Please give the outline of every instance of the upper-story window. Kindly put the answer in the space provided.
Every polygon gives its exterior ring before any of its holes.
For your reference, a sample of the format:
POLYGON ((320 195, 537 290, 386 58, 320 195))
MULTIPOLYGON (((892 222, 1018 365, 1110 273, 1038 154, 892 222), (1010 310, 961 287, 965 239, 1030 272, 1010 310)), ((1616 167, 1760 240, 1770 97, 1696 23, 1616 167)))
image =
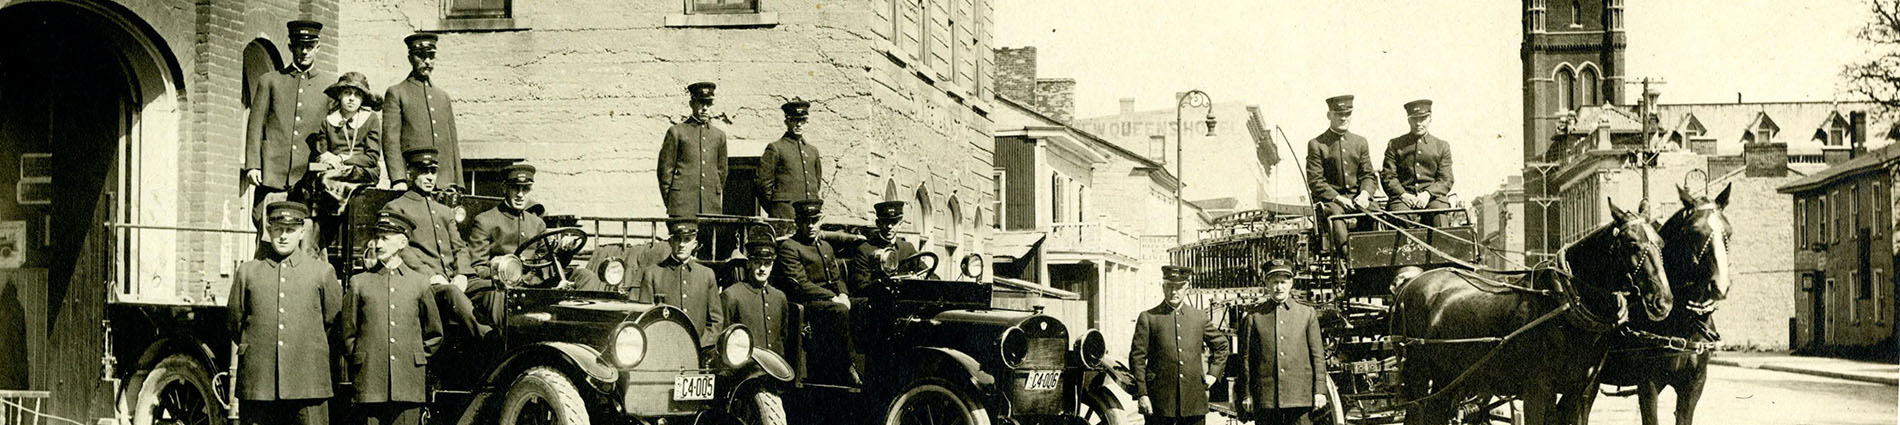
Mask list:
POLYGON ((1581 0, 1572 0, 1571 5, 1571 17, 1569 26, 1573 28, 1578 28, 1582 27, 1582 20, 1583 10, 1581 0))
POLYGON ((1005 216, 1006 199, 1008 190, 1006 178, 1006 170, 1002 168, 995 168, 992 173, 994 198, 992 199, 991 212, 993 215, 990 224, 994 229, 1002 229, 1005 216))
POLYGON ((758 0, 687 0, 688 14, 722 14, 745 13, 756 13, 760 12, 758 0))
POLYGON ((463 18, 512 18, 512 0, 445 0, 445 17, 452 19, 463 18))
POLYGON ((1578 89, 1574 94, 1582 105, 1594 105, 1601 104, 1600 90, 1598 88, 1599 78, 1595 68, 1585 66, 1578 79, 1578 89))
POLYGON ((1557 95, 1558 106, 1566 110, 1570 110, 1575 111, 1578 105, 1575 100, 1574 92, 1577 83, 1577 79, 1575 75, 1567 66, 1559 70, 1556 75, 1557 95))
POLYGON ((1847 141, 1848 129, 1849 124, 1837 114, 1829 122, 1826 132, 1826 138, 1824 142, 1825 146, 1845 146, 1847 141))
POLYGON ((778 25, 777 13, 767 12, 762 9, 760 0, 683 0, 683 14, 665 16, 664 25, 668 27, 757 27, 778 25))

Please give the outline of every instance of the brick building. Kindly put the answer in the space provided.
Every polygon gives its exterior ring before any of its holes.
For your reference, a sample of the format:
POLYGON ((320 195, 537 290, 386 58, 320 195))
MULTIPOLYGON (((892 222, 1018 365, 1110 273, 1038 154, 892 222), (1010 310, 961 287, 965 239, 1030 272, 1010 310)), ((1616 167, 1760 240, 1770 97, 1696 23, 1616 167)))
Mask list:
POLYGON ((1892 188, 1900 182, 1900 143, 1866 153, 1780 187, 1779 192, 1792 195, 1794 206, 1793 251, 1795 284, 1790 290, 1797 315, 1791 326, 1793 348, 1803 352, 1893 359, 1896 355, 1896 322, 1900 322, 1896 307, 1895 253, 1900 250, 1900 240, 1893 237, 1896 220, 1892 188))
POLYGON ((132 352, 108 352, 102 323, 106 323, 108 301, 154 305, 222 305, 205 293, 223 294, 233 262, 248 257, 254 244, 247 237, 171 230, 106 230, 105 222, 155 226, 245 228, 249 226, 238 184, 249 86, 253 76, 277 70, 287 56, 285 21, 305 18, 325 23, 326 48, 318 50, 316 72, 335 75, 338 11, 336 0, 241 0, 212 2, 183 0, 58 0, 50 1, 0 1, 0 115, 0 203, 1 273, 25 312, 29 361, 0 367, 26 369, 29 388, 51 393, 42 413, 85 420, 116 417, 115 385, 130 377, 101 364, 112 354, 121 368, 156 361, 132 352))
POLYGON ((1474 198, 1470 205, 1470 217, 1478 238, 1477 242, 1490 249, 1482 256, 1483 264, 1490 267, 1521 267, 1526 265, 1524 234, 1520 223, 1524 218, 1526 206, 1522 176, 1512 175, 1493 192, 1474 198))
POLYGON ((727 114, 733 173, 725 189, 727 214, 754 214, 751 170, 764 146, 785 131, 779 105, 795 96, 814 103, 806 136, 825 154, 823 196, 831 220, 870 224, 872 203, 888 199, 910 201, 906 231, 926 249, 944 253, 982 244, 990 205, 992 76, 990 50, 992 2, 988 0, 882 0, 867 2, 687 0, 646 1, 566 0, 547 2, 472 2, 424 0, 343 0, 341 16, 347 27, 341 68, 366 73, 379 88, 398 82, 408 71, 400 38, 417 31, 441 33, 435 81, 454 97, 466 168, 479 189, 492 171, 518 161, 539 167, 537 196, 552 212, 597 216, 663 216, 653 171, 663 129, 688 113, 683 87, 698 80, 720 84, 714 114, 727 114))

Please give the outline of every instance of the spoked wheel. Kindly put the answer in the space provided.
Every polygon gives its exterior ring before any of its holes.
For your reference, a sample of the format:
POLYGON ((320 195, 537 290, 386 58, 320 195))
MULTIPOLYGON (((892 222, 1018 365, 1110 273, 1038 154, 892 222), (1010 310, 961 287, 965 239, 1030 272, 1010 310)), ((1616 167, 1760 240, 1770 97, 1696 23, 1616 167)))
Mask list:
POLYGON ((1493 424, 1508 425, 1520 425, 1524 424, 1523 412, 1517 399, 1509 397, 1480 397, 1461 404, 1458 409, 1459 417, 1455 423, 1474 425, 1489 425, 1493 424))
POLYGON ((927 381, 914 384, 894 400, 886 414, 886 425, 990 425, 990 420, 988 413, 981 405, 947 386, 938 382, 927 381))
POLYGON ((731 401, 728 411, 732 421, 740 425, 787 425, 787 415, 783 399, 775 392, 762 390, 754 384, 750 389, 738 392, 731 401))
POLYGON ((1086 397, 1077 416, 1081 418, 1084 424, 1093 425, 1120 425, 1124 423, 1125 410, 1109 408, 1107 403, 1094 397, 1086 397))
POLYGON ((1308 414, 1309 419, 1315 424, 1325 424, 1344 425, 1348 424, 1345 413, 1345 409, 1336 386, 1329 375, 1326 382, 1327 405, 1308 414))
POLYGON ((590 423, 589 415, 579 393, 570 380, 554 369, 546 367, 536 367, 529 370, 516 380, 507 392, 502 407, 500 424, 509 425, 585 425, 590 423))
POLYGON ((225 423, 224 407, 217 400, 212 379, 203 366, 187 355, 173 355, 166 358, 149 370, 140 373, 133 388, 138 391, 133 401, 133 425, 219 425, 225 423))

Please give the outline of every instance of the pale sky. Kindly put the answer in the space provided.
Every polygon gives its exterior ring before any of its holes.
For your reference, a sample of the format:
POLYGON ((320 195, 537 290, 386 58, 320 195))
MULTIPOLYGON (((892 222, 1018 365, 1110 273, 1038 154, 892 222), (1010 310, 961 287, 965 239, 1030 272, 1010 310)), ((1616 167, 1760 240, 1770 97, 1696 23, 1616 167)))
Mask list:
MULTIPOLYGON (((1040 77, 1075 78, 1077 117, 1114 114, 1122 97, 1136 97, 1138 110, 1172 108, 1172 93, 1199 88, 1218 101, 1259 105, 1268 122, 1279 125, 1298 145, 1325 128, 1323 98, 1348 92, 1357 96, 1354 130, 1372 142, 1376 162, 1386 140, 1407 131, 1401 103, 1424 97, 1435 100, 1433 133, 1452 142, 1459 197, 1466 202, 1490 191, 1521 168, 1522 112, 1519 2, 1452 0, 1257 0, 1230 2, 1183 0, 1000 0, 996 7, 996 47, 1037 46, 1040 77)), ((1740 91, 1744 101, 1854 100, 1843 91, 1839 70, 1867 50, 1853 35, 1870 16, 1863 0, 1626 0, 1627 76, 1633 81, 1647 77, 1664 79, 1662 103, 1733 102, 1740 91)), ((1238 162, 1253 160, 1249 152, 1234 156, 1238 162)))

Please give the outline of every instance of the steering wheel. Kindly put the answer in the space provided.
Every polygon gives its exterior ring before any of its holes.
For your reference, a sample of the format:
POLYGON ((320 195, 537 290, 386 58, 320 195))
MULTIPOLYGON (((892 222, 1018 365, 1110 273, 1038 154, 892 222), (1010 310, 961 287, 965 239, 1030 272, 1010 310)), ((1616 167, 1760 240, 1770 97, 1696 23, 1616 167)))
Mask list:
POLYGON ((934 252, 925 251, 914 254, 898 263, 899 264, 912 264, 913 260, 921 263, 921 259, 928 257, 928 267, 918 267, 916 271, 905 275, 893 276, 893 279, 917 279, 922 278, 935 279, 935 271, 940 262, 940 257, 934 252))
POLYGON ((556 264, 557 255, 570 257, 584 247, 590 236, 582 229, 570 227, 552 230, 540 234, 520 244, 515 251, 514 255, 522 260, 523 269, 540 269, 552 266, 556 264))

